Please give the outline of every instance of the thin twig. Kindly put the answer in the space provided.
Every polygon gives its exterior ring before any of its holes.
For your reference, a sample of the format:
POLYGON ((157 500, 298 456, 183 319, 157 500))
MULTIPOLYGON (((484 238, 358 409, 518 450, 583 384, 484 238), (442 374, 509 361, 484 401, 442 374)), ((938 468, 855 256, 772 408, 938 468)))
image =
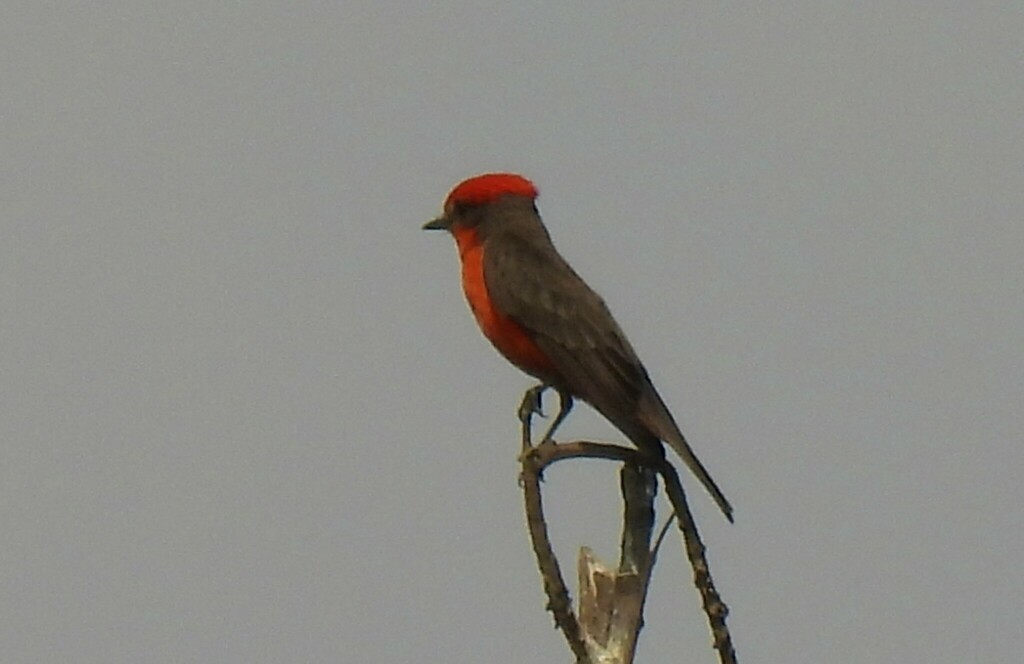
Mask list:
POLYGON ((557 626, 563 633, 579 664, 589 664, 590 660, 580 633, 579 625, 572 608, 568 590, 563 579, 559 564, 552 548, 543 511, 540 487, 540 470, 528 454, 523 457, 521 478, 524 494, 527 524, 548 600, 547 608, 552 612, 557 626))
POLYGON ((660 530, 654 544, 651 553, 651 564, 653 565, 660 549, 671 525, 676 519, 676 514, 674 510, 660 530))
POLYGON ((572 610, 570 597, 550 541, 543 509, 540 486, 543 467, 538 461, 538 451, 555 445, 543 445, 535 449, 531 443, 531 425, 533 413, 539 412, 540 399, 545 387, 541 386, 527 392, 519 411, 522 427, 522 445, 520 481, 523 489, 527 524, 548 602, 547 608, 552 612, 557 626, 561 630, 577 660, 577 664, 592 664, 581 636, 578 621, 572 610))
MULTIPOLYGON (((533 414, 539 411, 539 398, 544 388, 536 388, 525 396, 520 411, 523 444, 521 482, 523 486, 528 527, 551 610, 579 664, 591 664, 590 658, 549 538, 541 500, 540 479, 544 470, 553 463, 571 458, 596 458, 617 461, 630 465, 652 467, 663 476, 667 493, 684 540, 684 549, 693 571, 694 583, 701 597, 704 611, 708 619, 714 642, 721 664, 737 664, 736 656, 726 621, 728 609, 715 588, 705 554, 705 550, 675 468, 666 460, 654 461, 637 450, 614 445, 584 441, 557 444, 545 443, 533 448, 530 439, 530 426, 533 414)), ((666 532, 663 528, 654 549, 647 557, 647 568, 643 574, 644 596, 659 545, 666 532)), ((626 555, 626 544, 624 540, 622 553, 626 555)), ((639 610, 642 614, 642 598, 639 610)), ((635 635, 631 650, 635 647, 635 635)))
POLYGON ((667 462, 660 466, 659 471, 665 480, 666 491, 677 515, 677 520, 684 539, 684 548, 694 574, 694 583, 702 599, 702 603, 712 633, 714 647, 718 650, 720 662, 724 664, 736 664, 737 659, 726 622, 728 609, 716 590, 705 555, 705 547, 701 539, 676 470, 667 462))

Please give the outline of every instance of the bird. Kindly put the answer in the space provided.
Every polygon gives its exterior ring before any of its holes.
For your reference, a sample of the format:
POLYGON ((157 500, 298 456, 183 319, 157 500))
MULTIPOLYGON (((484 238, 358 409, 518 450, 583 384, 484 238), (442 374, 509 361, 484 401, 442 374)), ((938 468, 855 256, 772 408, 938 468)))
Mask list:
POLYGON ((553 442, 552 434, 570 412, 575 398, 588 403, 619 430, 642 452, 659 461, 665 459, 664 441, 698 479, 729 521, 733 522, 733 508, 691 448, 634 349, 602 298, 582 279, 556 249, 537 209, 538 190, 532 181, 517 173, 495 172, 473 176, 454 186, 443 203, 443 215, 424 224, 422 229, 447 231, 454 237, 461 263, 461 281, 466 300, 483 334, 504 357, 521 370, 542 382, 532 391, 538 411, 541 392, 550 387, 559 392, 560 408, 541 443, 553 442))

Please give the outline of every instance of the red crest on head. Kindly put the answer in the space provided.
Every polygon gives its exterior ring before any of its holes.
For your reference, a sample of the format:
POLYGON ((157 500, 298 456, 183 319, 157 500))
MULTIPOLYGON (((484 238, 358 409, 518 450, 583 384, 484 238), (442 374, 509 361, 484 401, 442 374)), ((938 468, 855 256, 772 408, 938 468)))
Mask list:
POLYGON ((476 205, 483 204, 493 201, 506 194, 517 195, 533 198, 537 197, 538 191, 532 182, 520 175, 509 173, 488 173, 465 180, 456 186, 447 197, 444 207, 446 211, 456 204, 465 204, 476 205))

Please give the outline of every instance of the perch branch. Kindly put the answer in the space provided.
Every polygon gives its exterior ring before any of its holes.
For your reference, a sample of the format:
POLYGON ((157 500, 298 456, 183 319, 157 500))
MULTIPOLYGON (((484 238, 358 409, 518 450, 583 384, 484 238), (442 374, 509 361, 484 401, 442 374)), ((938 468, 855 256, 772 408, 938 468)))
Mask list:
POLYGON ((705 555, 705 550, 675 468, 666 460, 654 461, 637 450, 610 444, 582 441, 557 444, 546 440, 536 447, 530 442, 532 416, 539 413, 544 386, 538 386, 525 395, 519 412, 522 425, 521 484, 523 488, 528 528, 551 612, 579 664, 598 662, 632 662, 642 621, 642 611, 657 551, 649 549, 654 520, 653 509, 656 481, 650 468, 662 475, 684 542, 684 547, 720 659, 721 664, 736 664, 736 656, 726 622, 728 609, 716 590, 705 555), (588 549, 582 549, 579 557, 580 601, 580 620, 574 614, 569 594, 551 544, 544 515, 540 487, 543 471, 553 463, 572 458, 599 458, 623 463, 622 486, 625 508, 620 563, 618 573, 601 564, 588 549))
POLYGON ((700 594, 704 611, 707 617, 712 634, 714 647, 718 650, 720 662, 724 664, 736 664, 737 660, 730 633, 726 623, 728 608, 722 600, 715 587, 705 555, 705 547, 701 539, 684 491, 675 468, 666 462, 658 468, 665 481, 666 492, 675 511, 678 524, 683 536, 685 551, 693 572, 694 584, 700 594))
POLYGON ((538 450, 557 447, 551 443, 535 448, 531 445, 531 424, 533 415, 539 413, 544 386, 539 386, 525 393, 519 412, 522 428, 522 445, 520 482, 523 489, 527 524, 548 602, 547 609, 552 612, 556 625, 562 632, 578 664, 592 664, 581 634, 579 625, 571 605, 571 600, 549 538, 541 496, 540 485, 543 468, 538 455, 538 450))

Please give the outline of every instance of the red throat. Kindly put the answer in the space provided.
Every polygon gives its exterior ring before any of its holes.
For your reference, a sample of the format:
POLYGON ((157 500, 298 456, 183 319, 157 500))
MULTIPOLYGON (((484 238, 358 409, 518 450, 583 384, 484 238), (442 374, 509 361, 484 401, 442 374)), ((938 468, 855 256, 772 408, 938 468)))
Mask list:
POLYGON ((475 228, 456 228, 452 229, 459 249, 462 267, 462 284, 466 298, 481 330, 501 354, 522 370, 542 380, 548 380, 557 373, 550 359, 537 345, 528 331, 519 324, 496 309, 487 290, 483 267, 484 247, 475 228))

